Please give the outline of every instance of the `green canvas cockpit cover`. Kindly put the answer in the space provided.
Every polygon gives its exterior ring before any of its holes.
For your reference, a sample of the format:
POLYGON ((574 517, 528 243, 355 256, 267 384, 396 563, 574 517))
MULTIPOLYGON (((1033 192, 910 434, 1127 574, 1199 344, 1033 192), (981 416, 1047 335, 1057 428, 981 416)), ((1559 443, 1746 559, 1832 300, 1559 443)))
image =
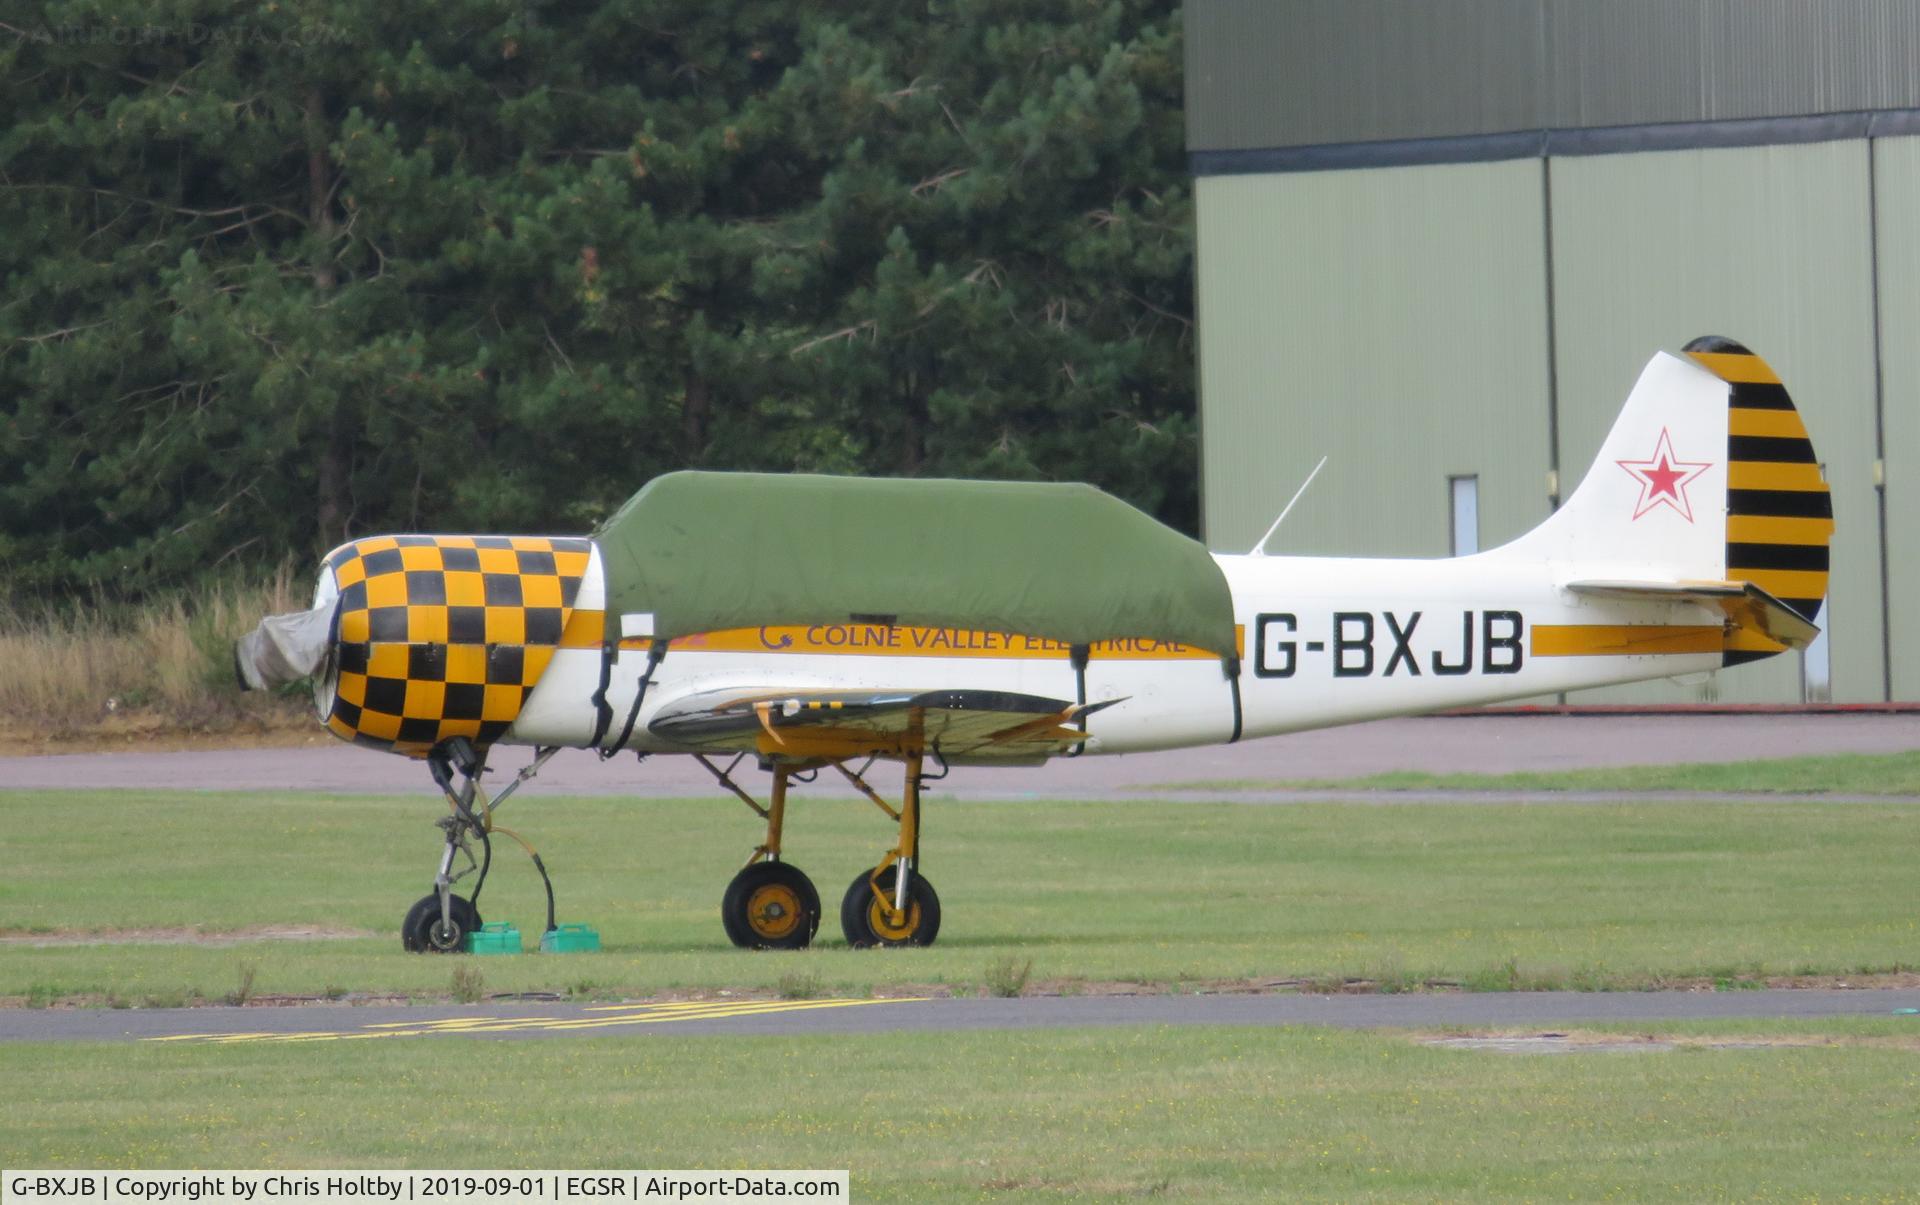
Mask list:
POLYGON ((609 614, 651 613, 654 635, 664 638, 750 626, 876 622, 1008 632, 1079 644, 1135 637, 1171 641, 1230 656, 1236 647, 1230 592, 1222 572, 1202 545, 1089 485, 698 472, 668 473, 648 483, 595 532, 605 572, 609 614))

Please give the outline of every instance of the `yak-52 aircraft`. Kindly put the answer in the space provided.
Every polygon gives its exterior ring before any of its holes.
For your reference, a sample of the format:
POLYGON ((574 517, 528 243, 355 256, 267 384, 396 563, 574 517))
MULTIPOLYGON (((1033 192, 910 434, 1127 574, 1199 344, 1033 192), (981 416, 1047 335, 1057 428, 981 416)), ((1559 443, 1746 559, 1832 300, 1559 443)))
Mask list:
POLYGON ((931 944, 941 923, 938 895, 918 868, 925 771, 1227 742, 1329 725, 1714 670, 1805 645, 1826 589, 1832 506, 1806 430, 1787 393, 1764 361, 1732 341, 1708 337, 1648 362, 1584 482, 1534 531, 1492 551, 1448 560, 1218 555, 1091 486, 682 472, 655 478, 590 538, 403 535, 355 539, 325 557, 312 611, 267 619, 237 650, 242 678, 257 687, 314 675, 319 718, 340 738, 426 760, 450 806, 435 885, 403 921, 408 950, 455 951, 477 927, 495 807, 562 747, 692 756, 765 821, 764 838, 723 893, 723 926, 738 946, 802 948, 814 938, 822 909, 812 881, 781 856, 788 787, 795 775, 831 767, 897 824, 897 840, 845 890, 839 918, 850 945, 931 944), (479 785, 489 747, 500 743, 535 746, 535 761, 493 799, 479 785), (865 777, 875 759, 904 762, 904 792, 896 808, 865 777), (772 773, 764 806, 732 776, 746 757, 772 773), (469 897, 452 888, 478 870, 469 897))

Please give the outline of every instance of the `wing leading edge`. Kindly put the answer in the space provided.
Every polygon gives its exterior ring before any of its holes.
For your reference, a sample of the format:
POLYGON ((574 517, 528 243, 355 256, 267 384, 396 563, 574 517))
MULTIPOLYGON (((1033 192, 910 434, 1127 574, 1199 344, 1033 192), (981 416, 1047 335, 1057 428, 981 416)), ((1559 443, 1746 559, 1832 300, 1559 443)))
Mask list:
POLYGON ((1088 704, 1010 692, 968 689, 927 691, 735 690, 705 691, 668 704, 649 722, 650 733, 692 751, 753 753, 761 757, 800 760, 835 760, 868 756, 902 757, 915 753, 936 753, 949 761, 1032 761, 1068 751, 1086 740, 1086 732, 1073 724, 1119 700, 1088 704))

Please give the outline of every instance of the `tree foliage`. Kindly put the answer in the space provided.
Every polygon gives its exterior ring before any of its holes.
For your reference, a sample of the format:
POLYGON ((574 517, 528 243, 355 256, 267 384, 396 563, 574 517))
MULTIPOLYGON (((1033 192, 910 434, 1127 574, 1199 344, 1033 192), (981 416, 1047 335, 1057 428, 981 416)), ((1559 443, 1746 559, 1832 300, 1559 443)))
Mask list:
POLYGON ((1191 328, 1191 211, 1181 147, 1179 12, 1165 0, 950 0, 810 6, 754 0, 575 3, 147 0, 58 0, 0 26, 0 460, 0 573, 14 591, 55 595, 97 581, 132 590, 191 582, 217 566, 308 554, 370 529, 583 531, 656 473, 686 467, 1092 480, 1189 529, 1196 518, 1191 328))

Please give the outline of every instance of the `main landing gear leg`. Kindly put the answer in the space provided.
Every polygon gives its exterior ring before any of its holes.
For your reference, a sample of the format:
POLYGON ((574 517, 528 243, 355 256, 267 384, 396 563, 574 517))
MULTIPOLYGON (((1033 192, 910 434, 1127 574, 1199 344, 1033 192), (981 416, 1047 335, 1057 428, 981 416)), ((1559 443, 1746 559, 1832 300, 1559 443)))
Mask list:
POLYGON ((845 777, 898 823, 898 840, 879 865, 855 878, 842 900, 841 921, 846 940, 853 947, 931 945, 937 936, 941 917, 939 899, 930 882, 918 871, 923 755, 916 752, 907 757, 902 808, 895 813, 859 775, 834 762, 845 777))
POLYGON ((822 908, 815 887, 804 873, 781 860, 781 845, 787 794, 792 768, 775 764, 769 805, 763 808, 729 776, 739 759, 723 771, 701 754, 696 759, 725 787, 767 822, 765 838, 725 889, 721 907, 723 926, 732 943, 743 948, 802 949, 810 944, 818 928, 822 908))

